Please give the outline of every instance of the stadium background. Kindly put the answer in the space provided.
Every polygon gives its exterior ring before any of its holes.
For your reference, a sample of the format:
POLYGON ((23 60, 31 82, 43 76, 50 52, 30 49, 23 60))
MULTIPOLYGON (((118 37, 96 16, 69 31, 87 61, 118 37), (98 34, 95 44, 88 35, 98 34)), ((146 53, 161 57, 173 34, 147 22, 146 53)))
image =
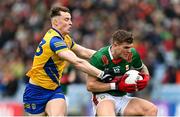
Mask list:
MULTIPOLYGON (((158 115, 180 116, 180 38, 180 0, 57 0, 59 1, 51 0, 0 0, 0 78, 0 116, 5 115, 5 116, 12 115, 23 115, 22 100, 22 96, 26 79, 25 74, 32 64, 33 55, 38 43, 49 26, 48 11, 53 3, 58 2, 70 8, 73 20, 73 27, 71 35, 76 43, 80 44, 86 47, 91 48, 96 50, 108 44, 111 37, 112 32, 119 28, 128 30, 133 32, 135 36, 135 47, 140 53, 142 59, 149 69, 152 77, 149 86, 143 91, 138 92, 132 95, 144 98, 153 101, 159 108, 158 115)), ((84 73, 80 72, 73 68, 70 71, 74 71, 75 81, 67 87, 67 94, 69 106, 69 115, 92 115, 91 108, 90 95, 87 91, 85 85, 85 77, 84 73)), ((69 72, 65 75, 67 76, 69 72)))

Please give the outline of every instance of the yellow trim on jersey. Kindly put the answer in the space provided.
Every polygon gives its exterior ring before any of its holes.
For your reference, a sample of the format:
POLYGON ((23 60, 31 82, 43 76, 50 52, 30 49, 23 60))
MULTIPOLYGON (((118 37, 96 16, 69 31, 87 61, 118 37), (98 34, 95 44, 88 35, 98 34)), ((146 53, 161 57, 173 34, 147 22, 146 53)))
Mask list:
POLYGON ((75 45, 70 49, 75 49, 77 46, 77 44, 73 44, 75 45))
POLYGON ((55 52, 58 53, 63 51, 70 50, 67 48, 62 49, 55 52))

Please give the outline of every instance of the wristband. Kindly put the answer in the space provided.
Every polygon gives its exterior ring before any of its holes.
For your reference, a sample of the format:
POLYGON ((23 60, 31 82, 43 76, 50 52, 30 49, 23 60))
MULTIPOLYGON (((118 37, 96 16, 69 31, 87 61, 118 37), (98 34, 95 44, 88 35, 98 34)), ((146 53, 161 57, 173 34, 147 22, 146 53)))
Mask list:
POLYGON ((116 83, 110 83, 110 86, 111 90, 115 90, 116 88, 116 83))
POLYGON ((103 76, 104 72, 103 71, 99 73, 97 77, 101 79, 103 76))

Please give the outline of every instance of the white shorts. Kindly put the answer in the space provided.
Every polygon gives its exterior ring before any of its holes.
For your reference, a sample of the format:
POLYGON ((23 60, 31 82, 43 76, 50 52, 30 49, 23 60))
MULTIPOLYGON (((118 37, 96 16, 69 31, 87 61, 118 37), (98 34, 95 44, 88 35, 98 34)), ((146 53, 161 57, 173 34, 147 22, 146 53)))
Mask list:
POLYGON ((96 112, 96 109, 99 103, 105 100, 112 100, 115 104, 115 111, 116 115, 123 115, 124 111, 124 110, 128 104, 130 100, 134 98, 135 97, 130 97, 126 95, 120 97, 109 95, 111 94, 105 93, 101 93, 103 94, 99 94, 93 95, 92 99, 93 103, 93 112, 95 116, 96 112))

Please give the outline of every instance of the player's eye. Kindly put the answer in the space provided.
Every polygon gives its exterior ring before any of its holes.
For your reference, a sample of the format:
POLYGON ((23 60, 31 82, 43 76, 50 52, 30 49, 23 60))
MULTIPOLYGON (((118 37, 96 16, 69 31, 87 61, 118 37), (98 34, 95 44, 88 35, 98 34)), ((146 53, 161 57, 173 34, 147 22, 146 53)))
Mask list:
POLYGON ((68 19, 65 19, 65 21, 68 21, 68 19))
POLYGON ((70 19, 68 18, 63 19, 66 21, 67 21, 70 19))
POLYGON ((124 49, 130 49, 130 47, 124 47, 124 49))

